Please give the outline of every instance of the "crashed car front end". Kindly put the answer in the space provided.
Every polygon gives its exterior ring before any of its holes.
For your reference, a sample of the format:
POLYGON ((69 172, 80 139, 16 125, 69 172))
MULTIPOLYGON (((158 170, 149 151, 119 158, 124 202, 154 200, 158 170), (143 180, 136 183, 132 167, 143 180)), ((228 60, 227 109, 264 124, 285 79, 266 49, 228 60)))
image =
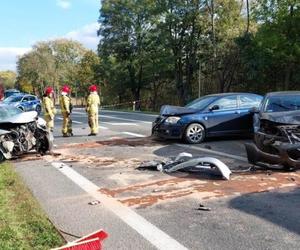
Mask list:
POLYGON ((186 124, 181 124, 181 119, 183 115, 192 114, 196 111, 190 108, 167 105, 163 105, 161 109, 160 114, 155 120, 152 125, 152 135, 155 136, 166 139, 181 139, 185 130, 186 126, 186 124))
POLYGON ((255 133, 254 138, 254 144, 247 143, 246 146, 248 161, 253 164, 266 166, 271 165, 274 167, 277 166, 280 168, 291 169, 300 169, 300 111, 295 112, 289 112, 274 114, 263 114, 260 118, 259 123, 259 127, 255 133))
POLYGON ((27 113, 22 112, 16 108, 8 106, 0 106, 0 114, 2 119, 0 121, 0 162, 5 160, 12 159, 16 158, 25 153, 27 153, 33 150, 41 154, 45 154, 46 152, 51 151, 53 144, 53 137, 51 132, 46 129, 45 122, 42 118, 38 118, 36 111, 27 112, 27 113))

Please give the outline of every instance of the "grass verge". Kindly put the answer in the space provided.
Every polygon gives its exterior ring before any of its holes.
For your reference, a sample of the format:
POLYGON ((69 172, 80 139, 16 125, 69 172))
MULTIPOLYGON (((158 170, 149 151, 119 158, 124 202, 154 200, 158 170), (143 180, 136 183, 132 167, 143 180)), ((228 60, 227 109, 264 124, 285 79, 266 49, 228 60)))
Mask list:
POLYGON ((33 197, 31 193, 9 163, 0 164, 0 250, 21 249, 48 249, 62 245, 65 243, 63 239, 48 219, 37 202, 33 197))

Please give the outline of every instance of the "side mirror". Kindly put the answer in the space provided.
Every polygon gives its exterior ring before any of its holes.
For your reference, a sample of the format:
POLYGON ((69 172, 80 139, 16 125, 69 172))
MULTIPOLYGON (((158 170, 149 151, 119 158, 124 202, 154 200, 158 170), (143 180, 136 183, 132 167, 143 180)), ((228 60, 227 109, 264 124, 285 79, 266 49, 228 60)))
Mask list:
POLYGON ((215 105, 209 108, 210 111, 219 110, 220 109, 219 105, 215 105))
POLYGON ((249 109, 249 111, 251 114, 255 114, 259 113, 259 109, 256 107, 251 107, 253 108, 249 109))

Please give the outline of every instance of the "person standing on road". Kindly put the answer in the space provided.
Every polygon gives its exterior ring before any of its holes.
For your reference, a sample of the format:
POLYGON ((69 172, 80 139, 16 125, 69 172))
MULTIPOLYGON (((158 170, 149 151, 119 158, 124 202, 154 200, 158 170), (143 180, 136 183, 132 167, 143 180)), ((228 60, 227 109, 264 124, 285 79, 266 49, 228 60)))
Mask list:
POLYGON ((43 103, 44 115, 46 123, 47 128, 52 132, 53 132, 54 124, 54 119, 56 112, 56 111, 53 100, 53 96, 54 92, 52 87, 47 87, 45 90, 43 97, 43 103))
POLYGON ((63 117, 63 124, 62 131, 63 137, 68 137, 73 136, 72 129, 72 122, 70 117, 72 110, 71 98, 69 95, 71 91, 69 86, 68 85, 64 85, 61 90, 61 94, 59 100, 60 105, 61 109, 61 113, 63 117))
POLYGON ((90 93, 87 99, 87 103, 86 110, 88 114, 88 121, 91 131, 92 132, 88 135, 91 136, 96 136, 98 132, 98 112, 100 103, 100 99, 98 94, 97 91, 97 87, 96 85, 92 85, 89 87, 89 91, 90 93))

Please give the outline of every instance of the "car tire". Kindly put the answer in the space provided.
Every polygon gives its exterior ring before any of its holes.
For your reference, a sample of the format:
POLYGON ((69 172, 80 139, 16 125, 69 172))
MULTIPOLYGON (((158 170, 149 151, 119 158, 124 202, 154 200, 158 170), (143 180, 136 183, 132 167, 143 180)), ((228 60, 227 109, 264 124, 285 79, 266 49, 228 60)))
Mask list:
POLYGON ((0 152, 0 163, 6 160, 5 159, 5 158, 2 152, 0 152))
POLYGON ((21 106, 20 106, 17 108, 24 112, 24 108, 21 106))
POLYGON ((41 106, 39 105, 37 105, 35 110, 38 114, 39 116, 41 112, 41 106))
POLYGON ((204 126, 198 123, 192 123, 186 128, 184 136, 185 141, 191 144, 197 144, 203 142, 205 138, 205 130, 204 126))

